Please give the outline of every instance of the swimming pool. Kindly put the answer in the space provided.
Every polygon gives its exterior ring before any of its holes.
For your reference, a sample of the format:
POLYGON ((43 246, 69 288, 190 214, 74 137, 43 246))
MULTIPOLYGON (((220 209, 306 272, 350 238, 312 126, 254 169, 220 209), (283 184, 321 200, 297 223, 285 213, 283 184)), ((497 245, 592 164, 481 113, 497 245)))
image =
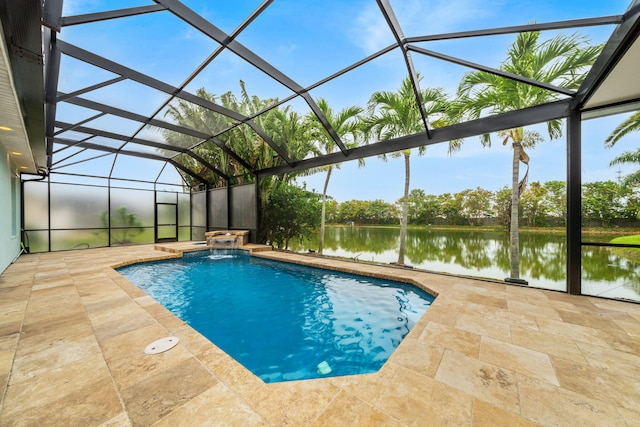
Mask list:
POLYGON ((216 252, 203 251, 185 254, 181 259, 138 264, 117 269, 121 274, 146 292, 267 383, 274 382, 376 372, 385 362, 435 298, 412 285, 252 257, 239 250, 221 250, 216 252))

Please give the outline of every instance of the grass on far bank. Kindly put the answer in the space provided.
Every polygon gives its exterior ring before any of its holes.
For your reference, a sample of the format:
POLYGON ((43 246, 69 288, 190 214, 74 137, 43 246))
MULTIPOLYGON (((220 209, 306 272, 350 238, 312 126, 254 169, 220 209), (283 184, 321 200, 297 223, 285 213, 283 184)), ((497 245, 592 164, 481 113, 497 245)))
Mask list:
MULTIPOLYGON (((617 247, 610 250, 617 255, 638 263, 640 263, 640 248, 629 248, 617 247)), ((625 244, 633 244, 640 245, 640 235, 630 235, 626 236, 617 237, 611 240, 610 243, 625 244)))

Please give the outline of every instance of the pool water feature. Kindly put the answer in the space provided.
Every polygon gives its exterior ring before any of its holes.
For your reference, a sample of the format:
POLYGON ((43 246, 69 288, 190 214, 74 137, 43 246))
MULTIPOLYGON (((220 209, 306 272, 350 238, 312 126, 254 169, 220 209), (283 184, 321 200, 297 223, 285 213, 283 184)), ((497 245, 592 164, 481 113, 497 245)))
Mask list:
POLYGON ((252 257, 240 250, 215 250, 187 254, 181 259, 138 264, 117 269, 120 273, 266 382, 275 382, 377 372, 433 301, 434 297, 412 285, 252 257))

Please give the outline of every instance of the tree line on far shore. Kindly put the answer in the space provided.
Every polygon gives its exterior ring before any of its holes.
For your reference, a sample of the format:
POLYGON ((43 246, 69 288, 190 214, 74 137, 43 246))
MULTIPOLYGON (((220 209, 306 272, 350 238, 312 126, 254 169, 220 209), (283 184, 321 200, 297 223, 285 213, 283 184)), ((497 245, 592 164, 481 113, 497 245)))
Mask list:
MULTIPOLYGON (((428 194, 423 189, 414 189, 409 193, 408 204, 408 223, 412 225, 479 225, 491 223, 509 227, 511 187, 506 187, 493 192, 482 188, 468 189, 455 193, 446 193, 438 195, 428 194), (487 221, 488 217, 496 220, 487 221)), ((583 224, 595 224, 606 227, 612 226, 617 220, 640 221, 640 193, 632 188, 613 181, 600 181, 582 184, 582 216, 583 224)), ((549 181, 544 183, 531 182, 521 195, 519 210, 521 224, 534 227, 563 226, 566 222, 566 183, 562 181, 549 181)), ((334 200, 327 201, 326 214, 327 222, 335 224, 376 225, 388 225, 399 224, 403 198, 392 204, 381 200, 351 200, 340 203, 334 200)))
MULTIPOLYGON (((415 226, 426 225, 474 226, 488 224, 501 225, 509 232, 511 189, 507 186, 494 192, 480 188, 464 190, 456 193, 428 194, 423 189, 413 189, 408 196, 408 223, 415 226)), ((268 242, 279 248, 287 248, 293 239, 307 239, 321 224, 322 195, 290 183, 281 183, 273 189, 265 210, 263 221, 268 242)), ((621 221, 631 226, 640 226, 640 188, 613 181, 598 181, 582 184, 582 225, 608 227, 617 226, 621 221)), ((566 184, 562 181, 548 181, 544 183, 531 182, 522 194, 519 206, 520 223, 533 227, 562 226, 566 225, 566 184)), ((326 222, 335 224, 374 225, 400 225, 404 197, 393 203, 382 200, 351 200, 340 203, 333 199, 327 200, 325 204, 326 222)))

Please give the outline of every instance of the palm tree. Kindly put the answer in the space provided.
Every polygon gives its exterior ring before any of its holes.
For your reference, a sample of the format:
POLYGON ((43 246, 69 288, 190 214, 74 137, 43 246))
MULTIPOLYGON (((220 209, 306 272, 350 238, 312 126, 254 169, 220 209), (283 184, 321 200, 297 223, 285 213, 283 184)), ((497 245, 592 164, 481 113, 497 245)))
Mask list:
MULTIPOLYGON (((325 99, 321 98, 316 101, 318 106, 338 136, 342 139, 347 136, 351 136, 351 141, 344 143, 349 148, 355 145, 361 129, 361 125, 359 117, 363 110, 361 107, 355 106, 344 108, 335 114, 325 99)), ((336 144, 319 121, 315 119, 315 115, 309 115, 308 120, 312 127, 313 137, 317 142, 322 152, 329 154, 335 151, 336 144)), ((339 168, 340 164, 338 163, 319 168, 322 170, 326 170, 327 174, 325 180, 322 196, 321 221, 318 251, 321 255, 323 251, 325 230, 326 208, 326 195, 333 168, 339 168)), ((364 160, 359 158, 359 164, 363 165, 364 160)))
POLYGON ((613 132, 606 138, 605 142, 605 146, 609 148, 613 147, 617 142, 629 133, 636 131, 640 131, 640 111, 637 111, 615 128, 613 132))
MULTIPOLYGON (((262 99, 248 93, 244 82, 240 79, 240 96, 236 97, 232 92, 227 92, 218 97, 202 88, 196 92, 199 97, 219 104, 230 110, 237 112, 247 117, 253 117, 259 112, 268 110, 253 120, 289 158, 296 160, 303 159, 313 152, 317 155, 317 150, 310 136, 308 122, 289 106, 268 109, 279 101, 275 98, 262 99)), ((280 165, 285 162, 267 142, 246 123, 226 131, 217 138, 254 170, 258 170, 280 165)), ((174 122, 182 126, 195 129, 210 135, 215 135, 234 123, 232 119, 197 105, 179 99, 169 105, 166 115, 172 118, 174 122)), ((196 146, 192 150, 220 170, 231 177, 230 183, 244 183, 253 182, 255 178, 238 160, 221 149, 213 141, 207 141, 196 146)), ((207 179, 210 185, 218 187, 226 185, 226 181, 187 155, 179 155, 174 159, 207 179)), ((285 174, 261 179, 259 185, 260 212, 264 212, 269 199, 269 194, 278 183, 290 181, 294 174, 285 174)), ((200 142, 198 139, 172 130, 162 130, 163 135, 169 144, 184 147, 191 147, 200 142)), ((186 176, 185 181, 189 182, 190 177, 186 176)))
MULTIPOLYGON (((584 38, 576 34, 570 35, 561 34, 540 43, 540 32, 519 33, 507 53, 507 59, 499 66, 500 70, 567 89, 576 90, 585 78, 586 72, 598 56, 602 46, 589 46, 584 38)), ((459 87, 456 110, 470 119, 477 119, 486 113, 497 114, 546 103, 559 98, 558 93, 482 71, 465 74, 459 87)), ((521 126, 501 133, 503 145, 511 141, 513 150, 510 236, 511 278, 519 279, 519 253, 518 222, 519 198, 526 182, 527 173, 520 181, 519 162, 525 163, 528 169, 529 157, 523 148, 532 148, 542 139, 535 133, 527 132, 521 126)), ((547 123, 547 129, 550 139, 558 138, 562 135, 561 120, 554 120, 547 123)), ((486 146, 490 146, 490 135, 481 135, 481 142, 486 146)))
MULTIPOLYGON (((605 146, 609 148, 613 147, 620 140, 629 133, 640 131, 640 111, 636 111, 626 120, 619 124, 607 138, 605 141, 605 146)), ((635 151, 625 151, 609 163, 609 166, 619 165, 625 163, 636 163, 640 166, 640 148, 635 151)), ((627 186, 636 185, 640 185, 640 169, 630 175, 627 175, 622 183, 627 186)))
MULTIPOLYGON (((622 153, 617 157, 610 162, 610 166, 613 166, 617 164, 634 163, 640 166, 640 147, 634 152, 626 151, 622 153)), ((640 169, 626 176, 622 182, 623 186, 640 186, 640 169)))
MULTIPOLYGON (((416 133, 425 132, 423 121, 417 105, 415 93, 410 78, 406 77, 402 82, 400 89, 396 92, 383 91, 374 93, 371 97, 369 103, 370 116, 366 121, 367 132, 373 135, 379 141, 387 140, 416 133)), ((429 89, 420 90, 420 98, 427 115, 435 117, 431 122, 432 127, 441 126, 446 123, 445 116, 448 104, 445 92, 441 89, 429 89)), ((400 244, 397 264, 403 265, 405 254, 410 176, 410 161, 411 149, 391 153, 392 157, 404 156, 405 172, 405 179, 402 209, 400 244)), ((459 141, 450 142, 449 149, 450 153, 459 148, 459 141)), ((418 149, 420 156, 425 152, 426 146, 422 146, 418 149)), ((418 82, 422 79, 418 76, 418 82)))
MULTIPOLYGON (((613 147, 617 142, 629 133, 637 131, 640 131, 640 111, 637 111, 615 128, 613 132, 609 135, 605 141, 605 146, 609 148, 613 147)), ((637 149, 636 152, 625 151, 611 161, 610 166, 627 163, 636 163, 640 165, 640 149, 637 149)), ((639 170, 625 177, 623 184, 627 186, 640 185, 640 170, 639 170)))
MULTIPOLYGON (((227 127, 232 122, 229 118, 205 108, 180 99, 177 99, 168 106, 165 116, 170 118, 178 125, 212 135, 227 127)), ((184 148, 195 147, 192 151, 222 171, 228 174, 233 174, 238 172, 241 166, 212 142, 208 141, 198 145, 200 139, 172 130, 155 128, 161 132, 165 140, 169 145, 184 148)), ((192 158, 183 154, 174 159, 188 168, 193 170, 208 181, 210 185, 217 187, 225 185, 225 180, 192 158)), ((197 96, 213 103, 226 103, 230 95, 226 94, 219 97, 214 94, 208 92, 203 87, 196 91, 197 96)), ((182 175, 186 183, 193 184, 194 179, 187 175, 182 175)))

